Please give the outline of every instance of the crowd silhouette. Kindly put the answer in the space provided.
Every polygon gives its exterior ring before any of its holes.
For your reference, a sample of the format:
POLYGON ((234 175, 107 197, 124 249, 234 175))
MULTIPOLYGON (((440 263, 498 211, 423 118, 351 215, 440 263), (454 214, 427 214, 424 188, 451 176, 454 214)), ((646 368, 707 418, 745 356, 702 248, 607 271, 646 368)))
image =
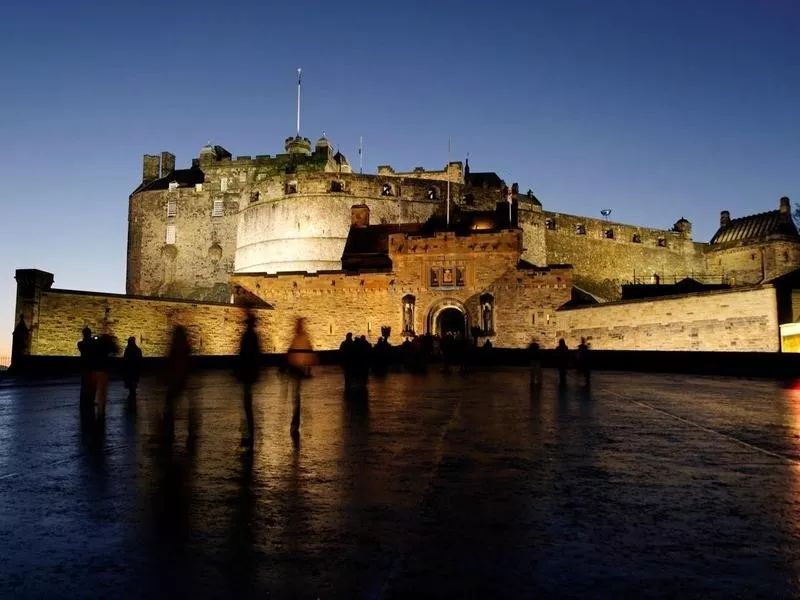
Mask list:
MULTIPOLYGON (((339 347, 337 359, 343 374, 345 398, 349 400, 366 399, 370 376, 384 378, 395 368, 420 375, 426 373, 432 364, 440 364, 442 373, 449 374, 455 369, 464 377, 496 362, 493 345, 488 336, 480 346, 476 335, 469 339, 457 332, 449 332, 444 335, 406 335, 398 347, 390 343, 391 328, 384 326, 374 346, 364 334, 358 335, 348 332, 339 347)), ((171 443, 175 436, 175 414, 179 406, 187 404, 188 444, 192 445, 199 435, 200 412, 196 404, 196 394, 185 394, 192 367, 192 347, 187 329, 177 322, 173 327, 168 351, 163 366, 164 403, 161 422, 163 438, 171 443)), ((96 335, 86 326, 77 345, 81 361, 80 418, 83 425, 104 422, 110 373, 119 348, 114 337, 107 333, 96 335)), ((242 389, 243 425, 240 447, 252 451, 257 437, 253 404, 254 388, 261 378, 264 362, 263 348, 255 314, 247 310, 233 372, 242 389)), ((296 319, 293 337, 280 370, 285 377, 287 394, 292 403, 292 415, 288 430, 295 441, 300 435, 303 384, 319 361, 303 319, 296 319)), ((567 386, 567 372, 573 365, 587 390, 591 383, 591 352, 587 340, 582 338, 576 352, 571 351, 564 339, 560 339, 555 349, 547 354, 534 339, 528 348, 531 388, 538 389, 543 384, 543 364, 549 356, 558 373, 558 386, 563 389, 567 386)), ((136 411, 138 385, 143 372, 144 356, 132 335, 127 340, 121 363, 122 380, 127 391, 126 409, 136 411)))

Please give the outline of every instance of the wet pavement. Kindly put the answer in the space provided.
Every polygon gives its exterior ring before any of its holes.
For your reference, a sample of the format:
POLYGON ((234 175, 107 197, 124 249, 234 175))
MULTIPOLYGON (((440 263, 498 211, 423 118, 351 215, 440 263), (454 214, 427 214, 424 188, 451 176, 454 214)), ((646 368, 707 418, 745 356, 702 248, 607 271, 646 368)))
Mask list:
POLYGON ((345 401, 339 371, 321 367, 303 389, 302 428, 298 444, 290 438, 291 402, 286 384, 273 369, 256 389, 257 442, 252 456, 239 449, 242 425, 240 389, 226 372, 197 374, 179 412, 174 444, 165 443, 159 432, 162 390, 155 377, 142 381, 137 412, 125 411, 122 384, 113 382, 104 434, 79 431, 77 383, 0 388, 0 598, 183 597, 333 598, 790 597, 800 595, 800 395, 769 381, 599 372, 588 395, 573 381, 565 394, 558 394, 554 372, 546 372, 541 392, 532 397, 524 369, 504 369, 461 376, 393 374, 370 382, 368 402, 345 401), (186 439, 190 403, 201 417, 195 444, 186 439))

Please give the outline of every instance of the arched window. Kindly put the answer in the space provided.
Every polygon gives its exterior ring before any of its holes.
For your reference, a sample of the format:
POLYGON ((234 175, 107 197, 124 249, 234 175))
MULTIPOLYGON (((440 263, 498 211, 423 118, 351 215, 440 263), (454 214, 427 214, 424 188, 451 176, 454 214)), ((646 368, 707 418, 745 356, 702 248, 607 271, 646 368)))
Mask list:
POLYGON ((382 184, 381 192, 381 196, 393 196, 394 194, 393 188, 391 184, 387 183, 383 183, 385 184, 382 184))
POLYGON ((296 194, 297 192, 297 181, 287 182, 285 192, 287 195, 292 194, 296 194))
POLYGON ((614 239, 614 234, 613 229, 609 229, 611 228, 604 230, 604 237, 607 239, 614 239))
POLYGON ((632 243, 641 243, 641 238, 640 234, 636 233, 634 233, 632 237, 632 243))
POLYGON ((494 326, 493 307, 494 299, 492 295, 488 293, 480 295, 480 319, 482 332, 484 336, 494 335, 494 326))
POLYGON ((415 297, 409 293, 402 298, 403 322, 403 328, 402 335, 406 336, 409 335, 414 335, 415 301, 415 297))
POLYGON ((436 200, 438 197, 438 190, 434 187, 429 187, 426 193, 426 196, 428 200, 436 200))
POLYGON ((545 221, 545 228, 548 230, 555 230, 556 228, 556 224, 554 219, 552 218, 546 218, 545 221))
POLYGON ((575 227, 575 233, 578 235, 584 235, 586 234, 586 230, 584 225, 582 224, 577 224, 575 227))

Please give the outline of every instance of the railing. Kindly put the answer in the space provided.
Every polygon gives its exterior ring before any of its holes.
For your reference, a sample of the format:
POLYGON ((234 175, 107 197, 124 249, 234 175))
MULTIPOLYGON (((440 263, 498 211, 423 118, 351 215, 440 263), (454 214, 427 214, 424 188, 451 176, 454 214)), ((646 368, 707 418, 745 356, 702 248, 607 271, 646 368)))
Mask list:
POLYGON ((722 275, 674 274, 669 274, 655 273, 648 275, 634 275, 631 280, 624 283, 637 285, 656 284, 668 285, 676 284, 684 279, 689 278, 703 284, 732 284, 731 280, 728 276, 722 275))

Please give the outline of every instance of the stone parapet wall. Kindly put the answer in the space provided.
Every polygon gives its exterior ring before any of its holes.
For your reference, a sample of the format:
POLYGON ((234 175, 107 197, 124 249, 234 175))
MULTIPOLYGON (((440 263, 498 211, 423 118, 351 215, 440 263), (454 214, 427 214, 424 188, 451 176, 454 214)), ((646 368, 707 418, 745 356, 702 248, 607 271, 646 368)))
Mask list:
MULTIPOLYGON (((145 356, 150 357, 164 356, 168 350, 173 325, 180 324, 187 328, 194 355, 233 355, 238 353, 239 340, 244 328, 245 309, 240 306, 149 298, 135 298, 119 295, 58 290, 41 291, 31 336, 30 355, 78 356, 77 343, 85 326, 89 326, 95 334, 108 333, 116 337, 121 351, 130 335, 135 337, 145 356)), ((274 312, 267 309, 254 309, 264 332, 269 332, 274 312)), ((265 334, 261 337, 265 351, 275 351, 272 338, 265 334)))
POLYGON ((772 240, 766 243, 727 245, 719 248, 709 247, 707 254, 708 271, 722 276, 735 285, 742 285, 753 284, 776 277, 795 269, 800 262, 800 244, 794 241, 784 240, 772 240))
POLYGON ((706 245, 694 242, 684 234, 672 231, 638 227, 588 218, 544 211, 543 222, 551 218, 555 224, 555 229, 549 229, 543 225, 547 257, 547 263, 570 264, 575 266, 576 284, 602 298, 611 300, 620 298, 622 284, 632 282, 635 277, 650 277, 655 274, 664 279, 705 276, 706 266, 704 251, 706 245), (613 239, 606 238, 604 234, 609 229, 613 231, 613 239), (580 224, 585 228, 585 234, 575 233, 580 224), (634 234, 639 236, 639 242, 633 242, 634 234), (659 240, 663 240, 664 246, 659 246, 659 240))
POLYGON ((768 286, 691 294, 685 296, 611 303, 602 305, 558 311, 558 337, 563 337, 570 347, 576 347, 582 337, 586 337, 592 347, 601 350, 677 350, 778 352, 779 348, 779 335, 776 290, 768 286))

